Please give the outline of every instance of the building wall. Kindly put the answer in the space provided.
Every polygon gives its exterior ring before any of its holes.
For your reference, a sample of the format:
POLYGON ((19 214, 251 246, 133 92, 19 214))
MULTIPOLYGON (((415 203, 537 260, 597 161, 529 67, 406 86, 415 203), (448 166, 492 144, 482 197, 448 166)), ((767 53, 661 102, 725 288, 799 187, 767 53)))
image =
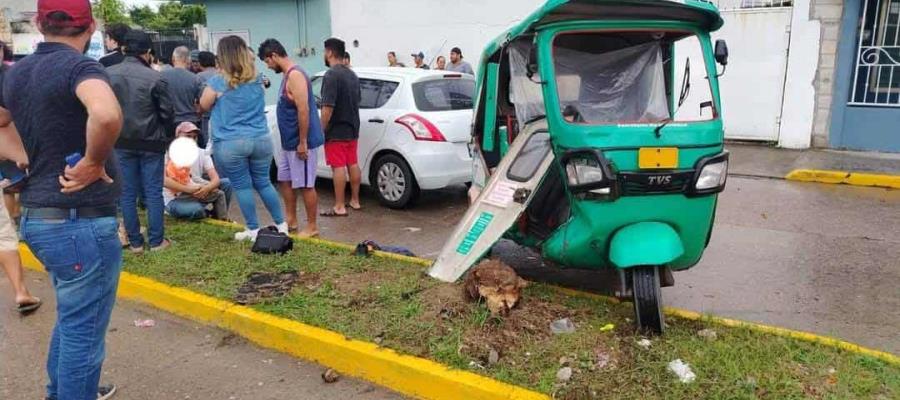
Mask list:
MULTIPOLYGON (((231 30, 238 31, 245 30, 249 31, 250 41, 249 45, 255 52, 261 42, 268 38, 275 38, 281 42, 295 62, 312 74, 324 69, 321 49, 322 43, 330 34, 329 0, 256 0, 251 2, 242 0, 212 0, 201 2, 207 5, 207 31, 211 33, 231 30)), ((282 77, 267 69, 265 65, 257 59, 256 68, 272 80, 272 88, 266 91, 267 104, 272 104, 276 101, 282 77)))
POLYGON ((834 88, 834 79, 836 63, 837 46, 841 31, 841 21, 843 10, 843 0, 813 0, 810 12, 811 18, 819 21, 821 26, 821 45, 817 65, 818 69, 814 83, 816 90, 815 112, 812 135, 812 147, 830 147, 829 136, 831 117, 831 107, 833 101, 843 101, 847 99, 834 99, 832 95, 834 88))
POLYGON ((413 65, 410 54, 420 51, 426 53, 426 62, 430 62, 439 54, 449 57, 450 48, 460 47, 466 60, 475 67, 485 44, 514 23, 519 21, 545 2, 544 0, 457 0, 449 1, 395 0, 331 0, 332 28, 333 34, 347 42, 354 66, 380 66, 387 65, 386 55, 387 51, 396 51, 399 60, 409 66, 413 65), (360 47, 353 47, 353 40, 358 40, 360 47))

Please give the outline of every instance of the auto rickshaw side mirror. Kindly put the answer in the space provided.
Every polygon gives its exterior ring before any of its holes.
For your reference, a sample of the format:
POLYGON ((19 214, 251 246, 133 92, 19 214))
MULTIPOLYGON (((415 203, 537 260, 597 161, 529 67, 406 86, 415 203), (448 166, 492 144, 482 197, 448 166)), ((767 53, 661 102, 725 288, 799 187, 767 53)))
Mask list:
POLYGON ((715 43, 714 55, 717 62, 723 66, 727 66, 728 59, 729 55, 728 47, 726 41, 722 39, 718 39, 715 43))

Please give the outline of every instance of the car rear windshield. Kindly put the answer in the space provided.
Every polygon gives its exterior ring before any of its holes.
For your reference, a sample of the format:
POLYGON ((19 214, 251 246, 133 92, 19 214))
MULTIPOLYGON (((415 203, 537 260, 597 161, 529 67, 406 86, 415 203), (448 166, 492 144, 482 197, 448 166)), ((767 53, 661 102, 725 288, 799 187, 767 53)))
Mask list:
POLYGON ((412 86, 415 102, 418 109, 423 112, 436 111, 465 110, 473 108, 473 97, 475 89, 475 82, 470 79, 438 79, 414 83, 412 86))

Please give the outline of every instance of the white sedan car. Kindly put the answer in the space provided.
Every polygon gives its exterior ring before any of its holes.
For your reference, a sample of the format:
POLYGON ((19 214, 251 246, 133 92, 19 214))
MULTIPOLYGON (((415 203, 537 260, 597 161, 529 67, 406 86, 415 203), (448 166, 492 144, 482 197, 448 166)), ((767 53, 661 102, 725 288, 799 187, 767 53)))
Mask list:
MULTIPOLYGON (((373 186, 381 204, 393 208, 402 208, 412 204, 421 190, 437 189, 470 182, 472 174, 472 161, 469 150, 475 80, 471 75, 407 68, 353 68, 359 78, 361 94, 358 157, 363 184, 373 186)), ((275 149, 281 149, 279 132, 273 105, 267 108, 267 118, 275 149)), ((324 147, 319 147, 317 176, 331 179, 332 171, 325 163, 324 147)), ((312 77, 312 85, 317 101, 320 97, 323 72, 312 77)))

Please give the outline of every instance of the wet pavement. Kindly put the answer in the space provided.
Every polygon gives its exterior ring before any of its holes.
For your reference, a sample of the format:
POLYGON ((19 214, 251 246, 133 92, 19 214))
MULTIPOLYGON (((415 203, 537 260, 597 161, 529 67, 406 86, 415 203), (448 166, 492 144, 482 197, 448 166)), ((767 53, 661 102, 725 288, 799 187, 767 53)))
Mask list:
MULTIPOLYGON (((900 355, 900 249, 900 190, 792 182, 743 176, 731 176, 726 190, 720 197, 713 238, 701 262, 691 270, 675 273, 675 286, 662 291, 667 305, 713 314, 829 335, 900 355)), ((372 194, 363 195, 364 210, 345 218, 321 219, 322 238, 351 243, 369 239, 386 244, 405 246, 425 258, 434 258, 467 208, 464 186, 425 193, 415 208, 403 212, 379 207, 372 194)), ((514 267, 534 267, 540 258, 529 250, 505 241, 495 253, 509 260, 514 267)), ((320 209, 331 205, 330 184, 320 181, 320 209)))
POLYGON ((731 154, 729 169, 730 175, 769 177, 782 178, 795 169, 813 169, 847 171, 896 175, 900 174, 900 153, 889 153, 846 151, 827 149, 792 150, 777 148, 763 144, 738 142, 726 144, 731 154))
MULTIPOLYGON (((115 383, 118 387, 117 399, 142 400, 176 399, 263 400, 301 399, 308 400, 345 399, 386 400, 403 398, 374 384, 344 377, 335 383, 325 384, 320 375, 326 368, 287 355, 257 347, 224 331, 200 325, 136 303, 119 301, 114 311, 107 339, 107 359, 104 365, 101 383, 115 383), (153 319, 157 326, 139 329, 132 322, 137 319, 153 319)), ((46 302, 34 315, 22 318, 13 309, 10 285, 4 274, 0 274, 0 400, 43 399, 46 376, 44 367, 50 335, 55 317, 54 294, 45 274, 28 271, 27 284, 34 293, 46 302)))

